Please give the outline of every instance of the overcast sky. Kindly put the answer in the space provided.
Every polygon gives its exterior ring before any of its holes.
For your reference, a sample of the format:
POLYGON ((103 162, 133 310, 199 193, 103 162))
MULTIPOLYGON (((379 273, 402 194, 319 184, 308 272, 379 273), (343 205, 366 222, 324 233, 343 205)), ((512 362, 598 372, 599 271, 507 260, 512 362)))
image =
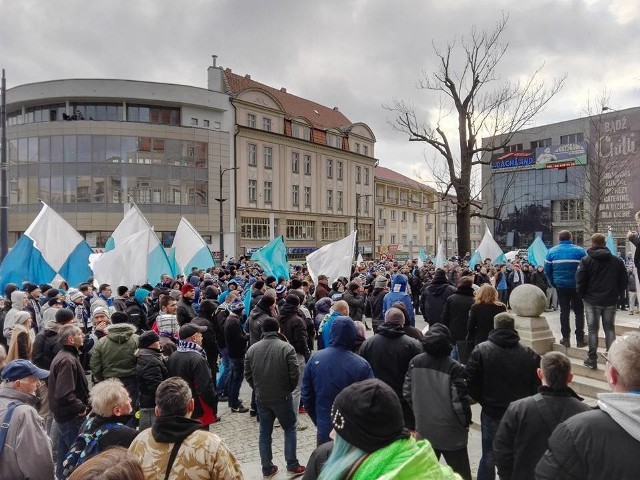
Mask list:
POLYGON ((63 78, 122 78, 184 84, 206 88, 206 68, 210 65, 212 53, 218 55, 218 64, 258 81, 331 107, 336 106, 353 122, 362 121, 371 127, 377 138, 375 153, 381 164, 409 176, 425 167, 424 158, 434 154, 388 125, 394 115, 381 107, 395 98, 411 101, 426 121, 437 110, 438 96, 415 88, 417 80, 436 67, 432 43, 443 44, 457 35, 467 35, 472 25, 490 30, 505 11, 511 17, 502 39, 510 46, 500 65, 500 77, 506 80, 524 79, 544 62, 544 76, 550 80, 568 74, 564 89, 535 121, 538 125, 583 116, 586 102, 606 88, 611 91, 611 107, 618 109, 640 105, 640 2, 636 0, 481 0, 393 0, 322 0, 317 2, 294 0, 0 0, 0 67, 6 69, 8 87, 31 82, 63 78))

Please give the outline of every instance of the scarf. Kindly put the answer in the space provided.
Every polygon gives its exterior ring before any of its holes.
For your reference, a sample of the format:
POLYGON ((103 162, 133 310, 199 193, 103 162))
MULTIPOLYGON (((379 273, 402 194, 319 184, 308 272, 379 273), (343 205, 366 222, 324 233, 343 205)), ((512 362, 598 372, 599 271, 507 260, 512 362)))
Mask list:
POLYGON ((33 299, 29 299, 32 307, 33 308, 36 322, 35 323, 35 329, 37 330, 42 324, 41 308, 39 302, 33 299))
POLYGON ((183 352, 194 351, 202 356, 206 361, 207 357, 203 348, 199 345, 193 342, 185 340, 179 340, 177 350, 179 352, 183 352))

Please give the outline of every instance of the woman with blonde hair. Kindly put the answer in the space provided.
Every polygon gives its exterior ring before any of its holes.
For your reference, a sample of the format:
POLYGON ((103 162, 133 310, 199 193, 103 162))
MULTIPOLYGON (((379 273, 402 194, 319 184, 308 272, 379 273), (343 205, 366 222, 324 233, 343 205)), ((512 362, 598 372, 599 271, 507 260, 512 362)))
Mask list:
POLYGON ((70 474, 69 480, 145 480, 144 473, 140 464, 124 447, 112 447, 90 458, 76 469, 70 474))
POLYGON ((8 363, 13 360, 20 359, 31 360, 34 337, 33 330, 31 329, 32 319, 30 313, 26 311, 22 311, 17 314, 16 322, 12 330, 11 339, 9 345, 6 362, 8 363))
POLYGON ((469 318, 467 340, 474 340, 474 346, 486 340, 490 331, 494 329, 494 317, 499 313, 507 311, 506 306, 498 300, 498 292, 495 287, 489 284, 484 284, 475 292, 475 302, 471 307, 469 314, 469 318))

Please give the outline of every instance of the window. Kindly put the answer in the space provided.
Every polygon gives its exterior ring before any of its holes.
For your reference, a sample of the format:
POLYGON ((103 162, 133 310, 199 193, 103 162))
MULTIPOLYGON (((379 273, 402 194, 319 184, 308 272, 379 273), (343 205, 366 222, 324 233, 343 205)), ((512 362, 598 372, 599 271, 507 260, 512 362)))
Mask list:
POLYGON ((417 213, 414 212, 413 215, 413 223, 417 223, 417 213))
POLYGON ((562 200, 558 202, 559 206, 559 211, 557 215, 556 214, 556 219, 562 221, 567 221, 584 220, 584 204, 583 200, 579 199, 575 199, 573 200, 562 200))
POLYGON ((198 126, 198 119, 192 117, 191 120, 191 126, 198 126))
POLYGON ((293 185, 292 188, 292 205, 294 206, 298 206, 299 204, 299 186, 297 185, 293 185))
POLYGON ((383 244, 384 239, 383 235, 379 235, 378 238, 378 239, 377 243, 379 244, 383 244))
MULTIPOLYGON (((395 209, 391 209, 391 221, 396 221, 396 211, 395 209)), ((394 243, 393 241, 392 243, 394 243)))
POLYGON ((391 234, 390 237, 390 243, 392 244, 396 244, 396 236, 395 234, 391 234))
POLYGON ((247 114, 247 126, 251 128, 255 128, 256 126, 256 118, 255 114, 249 114, 251 113, 247 114))
POLYGON ((302 138, 305 140, 310 141, 311 139, 311 129, 308 127, 304 126, 303 128, 302 126, 302 138))
POLYGON ((365 196, 364 199, 364 214, 367 215, 369 214, 369 196, 365 196))
POLYGON ((249 202, 256 202, 257 196, 257 180, 249 180, 248 189, 248 194, 249 202))
POLYGON ((584 243, 584 231, 580 230, 581 231, 571 231, 572 235, 573 243, 577 245, 583 245, 584 243))
POLYGON ((358 238, 362 241, 371 241, 373 237, 372 236, 372 225, 370 224, 364 224, 360 223, 358 226, 358 238))
POLYGON ((331 241, 340 239, 346 236, 346 222, 322 222, 322 230, 321 234, 322 236, 322 240, 326 240, 331 241))
POLYGON ((217 130, 221 129, 221 122, 217 121, 215 121, 214 124, 214 128, 217 130))
POLYGON ((361 170, 362 170, 360 166, 356 166, 356 184, 360 184, 361 182, 361 170))
POLYGON ((337 179, 339 180, 343 180, 343 162, 341 161, 337 161, 337 179))
POLYGON ((327 178, 333 178, 333 160, 331 159, 327 159, 327 178))
POLYGON ((547 138, 545 139, 533 141, 531 142, 530 147, 532 149, 539 148, 548 147, 552 145, 552 140, 551 138, 547 138))
POLYGON ((247 147, 247 161, 249 166, 256 166, 257 164, 257 146, 254 144, 248 144, 247 147))
POLYGON ((327 209, 333 209, 333 190, 327 190, 327 195, 326 199, 327 203, 327 209))
POLYGON ((402 211, 402 222, 406 222, 407 220, 407 213, 406 211, 402 211))
POLYGON ((515 144, 507 146, 504 147, 504 153, 521 151, 523 150, 523 144, 521 143, 519 144, 515 144))
POLYGON ((295 173, 299 173, 299 153, 297 152, 292 152, 291 164, 292 172, 295 173))
POLYGON ((560 143, 563 144, 570 144, 584 141, 584 134, 582 133, 575 133, 575 134, 560 136, 560 143))
MULTIPOLYGON (((174 108, 139 105, 127 104, 127 112, 126 121, 131 122, 171 125, 178 126, 181 124, 180 117, 180 108, 174 108)), ((105 111, 101 105, 94 105, 96 108, 97 119, 102 119, 103 111, 106 116, 105 120, 120 121, 124 118, 121 105, 106 105, 105 111)), ((88 109, 90 105, 84 104, 84 107, 78 103, 73 109, 82 111, 85 107, 85 117, 92 118, 88 109)))
POLYGON ((366 156, 368 156, 368 147, 367 145, 363 145, 363 154, 366 156))
POLYGON ((384 219, 385 217, 384 213, 384 209, 379 209, 379 213, 378 218, 380 219, 384 219))
POLYGON ((264 167, 270 169, 271 169, 273 165, 272 154, 272 147, 264 147, 263 151, 264 161, 264 167))
POLYGON ((299 138, 306 140, 310 140, 311 136, 311 130, 309 127, 297 124, 292 122, 292 137, 299 138))
POLYGON ((313 240, 315 235, 315 221, 301 220, 287 220, 286 229, 286 239, 295 240, 313 240))
POLYGON ((303 160, 304 174, 307 175, 311 175, 311 156, 309 155, 304 155, 303 160))
POLYGON ((337 209, 338 211, 342 211, 343 209, 343 191, 337 191, 337 209))
POLYGON ((331 134, 327 134, 326 139, 326 145, 329 146, 342 149, 343 143, 342 137, 339 135, 331 134))
POLYGON ((272 182, 268 181, 264 181, 264 202, 267 203, 271 203, 272 201, 272 182))
POLYGON ((356 142, 355 145, 355 149, 357 154, 358 153, 359 155, 360 151, 360 144, 356 142))
POLYGON ((364 185, 369 185, 369 170, 368 168, 364 168, 364 185))
POLYGON ((269 218, 241 217, 241 238, 246 239, 269 239, 269 218))
POLYGON ((205 127, 209 127, 210 125, 210 121, 205 119, 204 121, 203 119, 203 126, 205 127))
POLYGON ((307 207, 311 207, 311 187, 304 187, 304 206, 307 207))
POLYGON ((266 117, 263 117, 263 130, 267 131, 271 131, 271 119, 266 117))
POLYGON ((404 233, 401 237, 402 244, 405 245, 407 244, 407 235, 405 234, 404 233))
POLYGON ((294 123, 292 123, 292 137, 299 137, 300 127, 298 124, 294 123))

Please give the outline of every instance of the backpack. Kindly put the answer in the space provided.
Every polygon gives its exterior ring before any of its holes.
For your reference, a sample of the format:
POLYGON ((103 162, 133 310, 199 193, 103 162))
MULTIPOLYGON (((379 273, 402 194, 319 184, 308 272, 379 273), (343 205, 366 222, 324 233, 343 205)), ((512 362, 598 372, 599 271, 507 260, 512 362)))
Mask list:
POLYGON ((107 433, 111 431, 117 431, 126 428, 124 424, 114 422, 106 423, 91 433, 95 417, 88 420, 71 447, 63 463, 63 474, 64 478, 68 478, 74 470, 85 462, 88 458, 99 453, 99 440, 107 433))

